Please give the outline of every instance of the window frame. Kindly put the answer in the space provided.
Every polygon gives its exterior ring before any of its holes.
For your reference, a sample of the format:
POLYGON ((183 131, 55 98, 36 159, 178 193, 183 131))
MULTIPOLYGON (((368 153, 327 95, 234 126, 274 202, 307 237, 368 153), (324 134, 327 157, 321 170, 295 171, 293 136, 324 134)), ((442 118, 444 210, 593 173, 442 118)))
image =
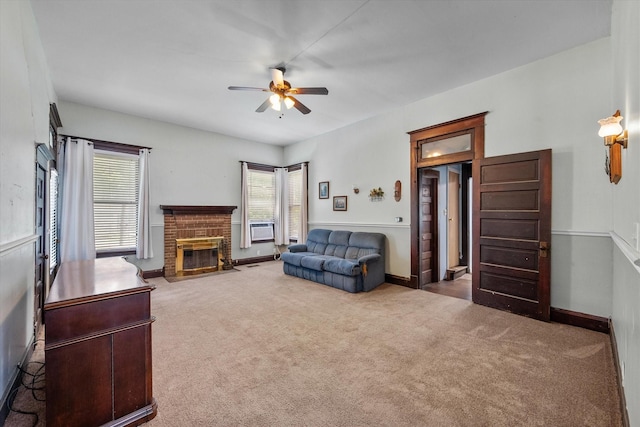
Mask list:
MULTIPOLYGON (((275 190, 275 171, 279 166, 248 162, 243 162, 247 164, 247 169, 250 174, 252 171, 269 172, 273 174, 274 178, 274 192, 275 190)), ((288 169, 287 179, 289 179, 289 174, 293 172, 302 171, 302 164, 307 162, 302 162, 288 166, 284 166, 284 168, 288 169)), ((250 234, 250 226, 252 222, 268 222, 275 223, 275 192, 274 195, 273 203, 274 207, 274 218, 267 220, 253 220, 249 219, 247 226, 247 229, 250 234)), ((251 243, 271 243, 275 242, 275 239, 265 240, 253 240, 252 238, 251 243)), ((299 236, 294 237, 296 238, 289 237, 290 241, 296 242, 299 240, 299 236)), ((291 214, 289 216, 288 222, 286 225, 287 229, 290 229, 291 214)), ((308 203, 307 199, 304 201, 300 200, 300 207, 302 203, 308 203)), ((289 200, 288 201, 288 209, 290 209, 289 200)), ((301 187, 303 184, 301 181, 300 183, 301 187)), ((250 179, 247 176, 247 181, 250 179)))

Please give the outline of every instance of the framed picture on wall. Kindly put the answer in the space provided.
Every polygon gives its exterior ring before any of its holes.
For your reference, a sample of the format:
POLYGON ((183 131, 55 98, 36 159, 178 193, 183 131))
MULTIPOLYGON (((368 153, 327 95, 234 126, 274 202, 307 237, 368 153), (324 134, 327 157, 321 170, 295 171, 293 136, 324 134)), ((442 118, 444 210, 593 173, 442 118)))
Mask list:
POLYGON ((327 181, 323 182, 319 182, 319 199, 328 199, 329 197, 329 183, 330 182, 327 181))
POLYGON ((347 209, 347 196, 334 196, 333 199, 333 210, 336 211, 346 211, 347 209))

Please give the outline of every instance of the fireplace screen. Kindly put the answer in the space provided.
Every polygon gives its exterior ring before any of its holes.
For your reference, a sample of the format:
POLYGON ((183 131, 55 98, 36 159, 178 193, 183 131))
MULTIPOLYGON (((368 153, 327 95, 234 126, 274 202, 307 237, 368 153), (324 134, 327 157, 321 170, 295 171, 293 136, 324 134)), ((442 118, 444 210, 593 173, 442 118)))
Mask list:
POLYGON ((222 243, 223 237, 207 237, 203 238, 176 239, 176 275, 184 275, 202 273, 216 271, 222 266, 222 243))

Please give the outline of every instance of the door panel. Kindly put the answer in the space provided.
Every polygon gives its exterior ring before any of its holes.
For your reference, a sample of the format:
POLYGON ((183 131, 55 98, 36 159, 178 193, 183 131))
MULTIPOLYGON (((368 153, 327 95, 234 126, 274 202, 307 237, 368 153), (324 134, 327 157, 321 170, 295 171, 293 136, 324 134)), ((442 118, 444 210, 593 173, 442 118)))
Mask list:
POLYGON ((430 283, 437 282, 439 273, 438 270, 437 227, 437 198, 438 172, 430 170, 419 170, 419 177, 420 188, 419 199, 419 233, 420 237, 419 244, 420 257, 419 266, 419 281, 418 288, 430 283))
POLYGON ((548 252, 551 230, 551 150, 542 151, 474 160, 473 167, 474 185, 474 208, 473 293, 473 302, 549 321, 550 287, 550 260, 548 252))

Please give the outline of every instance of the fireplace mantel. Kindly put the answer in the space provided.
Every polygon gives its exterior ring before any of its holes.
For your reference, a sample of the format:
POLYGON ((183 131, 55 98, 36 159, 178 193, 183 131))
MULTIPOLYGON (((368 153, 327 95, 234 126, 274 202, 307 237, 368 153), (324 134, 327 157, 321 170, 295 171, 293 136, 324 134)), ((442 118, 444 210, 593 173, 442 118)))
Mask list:
POLYGON ((197 215, 208 214, 223 214, 230 215, 238 206, 208 206, 186 205, 159 205, 165 215, 184 215, 193 214, 197 215))

